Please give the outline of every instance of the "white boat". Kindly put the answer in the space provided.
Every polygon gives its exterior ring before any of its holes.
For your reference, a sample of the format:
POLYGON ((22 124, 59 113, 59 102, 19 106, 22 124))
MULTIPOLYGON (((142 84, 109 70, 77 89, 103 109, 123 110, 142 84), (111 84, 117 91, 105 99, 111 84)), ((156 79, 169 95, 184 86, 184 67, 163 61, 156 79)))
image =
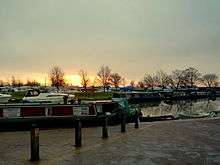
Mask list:
POLYGON ((8 102, 11 97, 11 95, 1 94, 0 95, 0 103, 8 103, 8 102))
POLYGON ((74 99, 75 96, 73 95, 62 93, 41 93, 37 90, 29 90, 26 94, 24 98, 23 97, 23 102, 28 103, 45 103, 60 104, 64 104, 65 97, 67 98, 67 102, 68 102, 74 99))
POLYGON ((196 113, 179 113, 179 117, 182 118, 203 118, 211 116, 210 115, 210 113, 206 112, 198 112, 196 113))

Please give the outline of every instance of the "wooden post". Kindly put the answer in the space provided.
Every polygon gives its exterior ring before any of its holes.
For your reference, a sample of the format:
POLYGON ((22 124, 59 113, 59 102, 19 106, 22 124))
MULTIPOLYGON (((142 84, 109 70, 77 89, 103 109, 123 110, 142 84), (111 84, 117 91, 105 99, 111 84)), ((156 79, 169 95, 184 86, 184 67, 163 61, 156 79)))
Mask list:
POLYGON ((136 129, 139 128, 139 116, 138 111, 136 111, 135 116, 135 127, 136 129))
POLYGON ((103 120, 102 134, 102 138, 108 138, 108 118, 106 114, 105 113, 103 120))
POLYGON ((126 118, 124 110, 121 110, 121 132, 126 132, 126 118))
POLYGON ((81 122, 78 118, 76 121, 75 128, 75 146, 77 147, 81 147, 82 143, 82 134, 81 127, 82 129, 81 122))
POLYGON ((39 156, 39 129, 36 124, 32 124, 31 129, 31 161, 36 161, 40 159, 39 156))

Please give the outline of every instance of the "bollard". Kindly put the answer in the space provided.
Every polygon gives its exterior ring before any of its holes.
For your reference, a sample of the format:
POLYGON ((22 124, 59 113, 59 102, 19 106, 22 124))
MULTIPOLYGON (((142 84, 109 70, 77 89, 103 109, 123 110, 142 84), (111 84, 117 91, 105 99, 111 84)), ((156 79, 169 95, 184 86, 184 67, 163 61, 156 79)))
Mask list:
POLYGON ((103 119, 103 123, 102 132, 102 138, 108 138, 108 127, 107 129, 108 125, 108 118, 106 114, 105 115, 103 119))
POLYGON ((135 116, 135 127, 136 129, 139 128, 139 116, 138 111, 136 111, 135 116))
POLYGON ((126 117, 124 112, 123 111, 122 109, 121 114, 121 132, 126 132, 126 117))
POLYGON ((82 143, 82 134, 81 127, 82 129, 81 122, 78 118, 76 121, 75 128, 75 146, 77 147, 81 147, 82 143))
POLYGON ((31 133, 31 161, 36 161, 40 159, 39 156, 39 129, 36 124, 32 124, 31 133))

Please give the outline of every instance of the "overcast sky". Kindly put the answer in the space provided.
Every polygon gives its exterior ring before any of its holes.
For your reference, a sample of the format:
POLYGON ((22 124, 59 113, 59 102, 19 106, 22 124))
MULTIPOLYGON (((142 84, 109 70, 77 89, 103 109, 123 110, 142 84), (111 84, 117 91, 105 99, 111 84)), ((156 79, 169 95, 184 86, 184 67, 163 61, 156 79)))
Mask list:
POLYGON ((198 68, 202 72, 213 72, 219 75, 220 57, 220 0, 0 0, 0 77, 14 74, 18 74, 30 76, 48 72, 50 65, 60 65, 65 70, 67 74, 77 74, 80 68, 87 68, 91 74, 95 74, 100 65, 109 65, 115 71, 120 73, 130 79, 138 79, 142 77, 145 72, 149 73, 161 69, 169 72, 176 68, 183 69, 184 67, 191 66, 198 68))

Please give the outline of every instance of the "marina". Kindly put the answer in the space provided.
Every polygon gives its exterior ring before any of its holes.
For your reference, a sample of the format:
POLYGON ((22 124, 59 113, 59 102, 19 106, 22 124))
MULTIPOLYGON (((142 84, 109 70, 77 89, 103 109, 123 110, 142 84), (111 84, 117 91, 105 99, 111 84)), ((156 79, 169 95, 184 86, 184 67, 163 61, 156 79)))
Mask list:
POLYGON ((195 0, 180 1, 174 0, 126 0, 122 1, 114 0, 80 0, 76 1, 46 0, 0 0, 0 18, 1 22, 0 35, 0 165, 149 165, 220 165, 220 74, 219 69, 220 55, 220 0, 207 1, 195 0))
POLYGON ((109 100, 110 101, 91 101, 83 102, 80 104, 34 104, 30 103, 18 104, 4 104, 0 105, 0 129, 4 130, 29 129, 31 124, 35 123, 39 126, 43 128, 68 127, 72 127, 77 117, 81 119, 84 127, 94 126, 98 126, 102 125, 103 115, 106 113, 110 113, 109 120, 109 124, 114 125, 121 123, 121 115, 123 112, 126 116, 126 122, 134 122, 134 116, 137 111, 141 122, 148 122, 166 120, 176 120, 180 119, 201 118, 211 118, 220 116, 220 102, 219 98, 212 100, 208 99, 178 100, 169 101, 165 100, 158 101, 154 102, 149 102, 132 104, 125 103, 128 101, 121 98, 121 102, 118 98, 118 102, 109 100))

